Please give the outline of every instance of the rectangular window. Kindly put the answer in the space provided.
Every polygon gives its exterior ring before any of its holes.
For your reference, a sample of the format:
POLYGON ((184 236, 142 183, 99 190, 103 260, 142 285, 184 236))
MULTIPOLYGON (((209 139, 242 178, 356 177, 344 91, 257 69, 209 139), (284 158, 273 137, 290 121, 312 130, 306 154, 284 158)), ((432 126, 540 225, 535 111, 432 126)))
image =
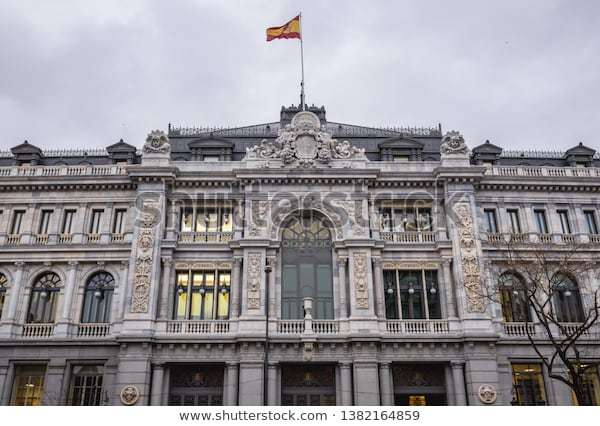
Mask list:
POLYGON ((181 232, 213 233, 216 232, 232 232, 233 224, 232 210, 231 206, 219 206, 215 207, 197 206, 195 209, 191 207, 186 207, 181 209, 181 215, 180 228, 181 232))
POLYGON ((50 222, 53 212, 52 210, 43 210, 41 215, 40 224, 38 231, 38 234, 44 235, 48 234, 49 226, 50 222))
POLYGON ((497 233, 498 229, 495 209, 485 209, 484 212, 486 220, 487 230, 488 233, 497 233))
POLYGON ((181 213, 180 228, 181 232, 192 232, 193 216, 193 209, 189 207, 186 207, 181 209, 181 213))
POLYGON ((42 365, 26 366, 16 366, 10 405, 17 406, 36 406, 41 405, 43 395, 46 367, 42 365))
POLYGON ((230 271, 177 271, 177 280, 174 313, 174 318, 178 320, 196 320, 227 319, 229 316, 229 297, 231 281, 231 276, 230 271))
POLYGON ((380 223, 381 231, 412 232, 428 232, 432 230, 433 226, 431 207, 382 207, 379 209, 380 223))
MULTIPOLYGON (((600 377, 598 369, 598 365, 592 365, 584 372, 583 377, 583 394, 584 400, 582 404, 588 406, 600 406, 600 377)), ((573 393, 573 399, 574 405, 579 405, 576 399, 573 393)))
POLYGON ((548 234, 548 227, 547 223, 545 210, 537 209, 539 210, 534 210, 534 214, 538 233, 544 234, 548 234))
POLYGON ((103 366, 75 366, 73 369, 69 393, 68 405, 75 406, 98 406, 103 404, 103 366))
POLYGON ((571 228, 569 219, 568 212, 567 210, 558 210, 557 213, 559 217, 561 225, 561 230, 563 234, 571 234, 571 228))
POLYGON ((104 212, 104 210, 100 209, 94 209, 92 212, 90 224, 90 234, 98 234, 100 233, 101 221, 102 216, 104 212))
POLYGON ((124 226, 126 210, 124 209, 116 209, 115 213, 112 232, 115 234, 122 234, 124 231, 124 226))
POLYGON ((511 233, 516 234, 520 234, 521 232, 521 227, 519 217, 519 213, 517 209, 509 209, 508 208, 507 213, 509 217, 511 229, 511 233))
POLYGON ((6 280, 3 275, 0 275, 0 319, 2 318, 2 314, 5 300, 6 296, 6 290, 5 286, 6 284, 6 280))
POLYGON ((588 210, 590 211, 584 211, 584 213, 586 220, 588 231, 589 234, 593 234, 594 235, 598 234, 598 229, 594 211, 592 210, 588 210))
POLYGON ((15 235, 21 233, 21 229, 23 220, 25 214, 25 210, 16 210, 14 213, 12 222, 11 227, 11 234, 15 235))
POLYGON ((513 397, 512 404, 524 406, 539 405, 547 405, 544 381, 540 364, 512 364, 513 392, 513 397))
POLYGON ((76 212, 76 210, 65 210, 64 215, 61 231, 62 234, 70 234, 72 233, 72 229, 74 217, 76 212))
POLYGON ((386 310, 386 318, 391 319, 441 319, 441 307, 439 297, 439 291, 437 277, 437 271, 433 270, 383 270, 383 280, 386 310))

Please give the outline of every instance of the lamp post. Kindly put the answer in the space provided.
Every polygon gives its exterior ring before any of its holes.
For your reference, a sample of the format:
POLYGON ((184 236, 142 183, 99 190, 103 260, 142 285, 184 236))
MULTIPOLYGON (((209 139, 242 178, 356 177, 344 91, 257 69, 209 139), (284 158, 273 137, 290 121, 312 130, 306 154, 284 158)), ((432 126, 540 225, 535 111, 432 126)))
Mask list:
POLYGON ((265 342, 264 355, 263 378, 263 390, 264 406, 268 405, 268 365, 269 343, 269 289, 270 275, 273 269, 269 262, 267 258, 264 272, 265 270, 265 305, 264 303, 265 311, 265 342))

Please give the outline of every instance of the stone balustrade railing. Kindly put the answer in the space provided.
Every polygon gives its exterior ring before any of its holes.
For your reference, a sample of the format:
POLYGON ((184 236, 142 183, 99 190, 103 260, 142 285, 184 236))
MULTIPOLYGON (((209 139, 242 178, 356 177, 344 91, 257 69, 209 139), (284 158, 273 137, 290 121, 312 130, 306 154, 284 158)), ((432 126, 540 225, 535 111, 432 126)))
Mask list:
POLYGON ((62 165, 56 166, 18 166, 0 167, 0 177, 50 177, 73 176, 99 176, 126 175, 126 167, 122 165, 76 165, 72 166, 62 165))
POLYGON ((536 336, 536 329, 535 324, 528 322, 503 322, 503 331, 505 335, 513 337, 519 337, 536 336))
POLYGON ((600 177, 600 168, 559 167, 545 166, 494 166, 486 168, 485 174, 493 176, 520 177, 557 177, 561 178, 568 177, 574 177, 595 178, 600 177))
POLYGON ((449 334, 450 332, 449 322, 445 320, 387 320, 386 327, 387 332, 393 334, 411 334, 415 335, 438 334, 449 334))
POLYGON ((429 243, 433 243, 436 241, 435 232, 406 232, 384 231, 380 231, 380 237, 382 240, 401 244, 429 243))
POLYGON ((229 333, 231 329, 230 322, 229 320, 200 320, 196 321, 192 320, 182 320, 180 321, 175 320, 166 322, 166 334, 188 335, 209 334, 218 334, 229 333))
POLYGON ((79 338, 99 338, 109 336, 111 331, 111 325, 108 323, 83 323, 79 324, 78 323, 76 336, 79 338))
POLYGON ((21 336, 25 338, 38 339, 44 339, 52 337, 54 333, 55 323, 32 323, 30 324, 23 324, 21 336))
POLYGON ((36 246, 59 245, 84 244, 92 244, 96 245, 103 244, 115 244, 130 243, 132 239, 132 233, 121 233, 117 234, 113 233, 99 234, 81 234, 0 234, 0 246, 36 246))
POLYGON ((561 244, 565 245, 588 244, 600 244, 600 235, 590 234, 569 234, 529 233, 486 233, 485 238, 489 244, 500 246, 505 246, 529 244, 561 244))
POLYGON ((178 236, 178 241, 183 244, 203 244, 220 243, 224 244, 228 243, 232 240, 233 236, 233 232, 181 232, 178 236))

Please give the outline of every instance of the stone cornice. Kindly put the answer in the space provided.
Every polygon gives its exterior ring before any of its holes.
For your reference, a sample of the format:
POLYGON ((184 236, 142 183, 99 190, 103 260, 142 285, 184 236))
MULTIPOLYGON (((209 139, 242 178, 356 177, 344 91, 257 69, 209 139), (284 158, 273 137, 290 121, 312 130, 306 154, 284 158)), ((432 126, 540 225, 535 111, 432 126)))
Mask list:
POLYGON ((127 180, 127 181, 113 182, 105 182, 101 183, 97 182, 92 183, 80 182, 48 183, 46 178, 44 182, 34 183, 36 182, 20 183, 0 184, 0 192, 45 191, 73 191, 75 190, 90 191, 123 190, 136 190, 136 185, 127 180))
POLYGON ((556 181, 547 183, 535 182, 516 182, 481 182, 475 186, 476 190, 511 191, 542 191, 546 192, 550 191, 555 192, 600 192, 600 184, 596 183, 579 183, 570 185, 557 183, 556 181))

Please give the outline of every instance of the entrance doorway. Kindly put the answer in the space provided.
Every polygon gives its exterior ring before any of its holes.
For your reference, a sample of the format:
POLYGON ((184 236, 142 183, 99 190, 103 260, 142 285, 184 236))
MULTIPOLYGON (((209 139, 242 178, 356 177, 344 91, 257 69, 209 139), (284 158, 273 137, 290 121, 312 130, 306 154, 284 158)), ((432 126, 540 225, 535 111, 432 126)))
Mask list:
POLYGON ((168 405, 199 406, 216 406, 223 405, 223 388, 224 366, 217 364, 187 364, 171 366, 170 373, 169 394, 168 405))
POLYGON ((282 367, 282 391, 281 404, 285 406, 329 406, 336 405, 335 376, 335 366, 326 364, 284 364, 282 367))
POLYGON ((447 405, 447 401, 445 377, 445 366, 440 364, 393 364, 392 369, 394 388, 394 399, 395 405, 420 406, 434 406, 447 405))

